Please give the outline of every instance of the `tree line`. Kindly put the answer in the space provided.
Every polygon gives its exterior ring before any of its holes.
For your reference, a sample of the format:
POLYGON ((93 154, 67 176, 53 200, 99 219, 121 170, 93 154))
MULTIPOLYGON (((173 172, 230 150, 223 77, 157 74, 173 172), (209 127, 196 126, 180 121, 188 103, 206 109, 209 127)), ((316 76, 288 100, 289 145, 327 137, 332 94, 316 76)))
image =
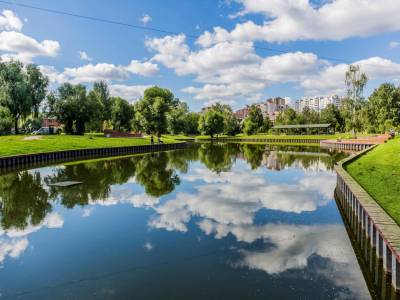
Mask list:
MULTIPOLYGON (((54 118, 61 122, 65 133, 81 135, 88 131, 97 133, 110 128, 119 131, 135 131, 160 136, 164 133, 193 135, 200 134, 215 136, 219 134, 234 135, 242 132, 248 135, 268 132, 272 126, 270 119, 264 116, 257 105, 250 106, 248 115, 243 121, 239 121, 229 105, 217 103, 201 113, 191 112, 186 102, 177 99, 170 90, 154 86, 145 90, 142 98, 133 104, 122 98, 111 96, 107 83, 103 81, 95 82, 90 90, 82 84, 64 83, 54 90, 49 91, 49 80, 37 66, 31 64, 24 66, 21 62, 12 60, 8 62, 0 62, 0 134, 9 134, 12 130, 17 134, 21 128, 26 132, 41 128, 41 118, 54 118)), ((289 107, 279 113, 275 121, 276 125, 331 123, 337 132, 358 132, 381 133, 393 129, 400 129, 400 87, 387 83, 381 84, 366 100, 363 96, 363 91, 367 81, 367 77, 358 66, 349 66, 344 82, 347 88, 347 96, 340 107, 329 105, 321 111, 315 111, 307 107, 300 113, 289 107)))

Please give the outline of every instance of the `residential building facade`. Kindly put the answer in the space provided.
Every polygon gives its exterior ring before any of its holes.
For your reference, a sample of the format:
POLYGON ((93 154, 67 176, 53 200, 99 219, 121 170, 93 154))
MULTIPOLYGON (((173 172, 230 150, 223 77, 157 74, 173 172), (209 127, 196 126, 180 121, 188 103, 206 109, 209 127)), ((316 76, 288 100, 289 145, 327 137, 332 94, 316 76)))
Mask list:
POLYGON ((337 107, 341 107, 342 102, 343 98, 336 95, 333 95, 329 96, 322 96, 308 97, 304 97, 296 101, 295 109, 299 112, 301 112, 307 107, 312 110, 316 111, 320 111, 324 109, 330 104, 332 104, 337 107))

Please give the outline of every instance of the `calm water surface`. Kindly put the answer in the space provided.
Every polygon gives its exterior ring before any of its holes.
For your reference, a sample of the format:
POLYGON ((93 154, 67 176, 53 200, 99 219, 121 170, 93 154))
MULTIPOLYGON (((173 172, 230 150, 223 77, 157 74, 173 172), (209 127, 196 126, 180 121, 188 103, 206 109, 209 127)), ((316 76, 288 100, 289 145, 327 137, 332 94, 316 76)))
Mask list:
POLYGON ((53 166, 11 173, 0 176, 0 298, 45 299, 89 299, 93 298, 144 299, 366 299, 371 298, 333 197, 336 178, 333 168, 334 162, 343 157, 341 154, 324 152, 318 148, 274 148, 263 145, 201 144, 182 150, 121 158, 53 166), (65 180, 83 181, 81 185, 66 188, 52 187, 48 184, 65 180))

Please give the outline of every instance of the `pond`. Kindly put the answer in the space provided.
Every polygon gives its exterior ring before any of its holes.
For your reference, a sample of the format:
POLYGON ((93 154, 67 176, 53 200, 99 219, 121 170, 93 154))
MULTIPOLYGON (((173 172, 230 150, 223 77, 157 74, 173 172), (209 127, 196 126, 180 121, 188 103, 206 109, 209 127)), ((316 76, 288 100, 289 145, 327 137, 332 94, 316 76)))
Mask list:
POLYGON ((174 299, 367 299, 371 297, 333 196, 337 178, 332 167, 344 154, 308 147, 281 147, 264 145, 203 143, 180 150, 59 165, 9 173, 0 176, 1 225, 0 230, 0 298, 45 299, 83 298, 174 299), (81 181, 79 185, 68 187, 49 186, 50 184, 66 180, 81 181))

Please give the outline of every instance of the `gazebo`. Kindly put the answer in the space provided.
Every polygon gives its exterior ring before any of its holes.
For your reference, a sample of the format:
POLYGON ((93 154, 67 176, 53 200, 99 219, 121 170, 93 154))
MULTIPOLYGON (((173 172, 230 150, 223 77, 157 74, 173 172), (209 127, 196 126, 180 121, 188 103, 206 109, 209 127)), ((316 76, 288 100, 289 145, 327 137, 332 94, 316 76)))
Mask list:
POLYGON ((327 134, 334 133, 334 129, 331 124, 327 123, 323 124, 308 124, 286 125, 277 125, 272 128, 272 130, 279 134, 279 133, 294 134, 327 134))

